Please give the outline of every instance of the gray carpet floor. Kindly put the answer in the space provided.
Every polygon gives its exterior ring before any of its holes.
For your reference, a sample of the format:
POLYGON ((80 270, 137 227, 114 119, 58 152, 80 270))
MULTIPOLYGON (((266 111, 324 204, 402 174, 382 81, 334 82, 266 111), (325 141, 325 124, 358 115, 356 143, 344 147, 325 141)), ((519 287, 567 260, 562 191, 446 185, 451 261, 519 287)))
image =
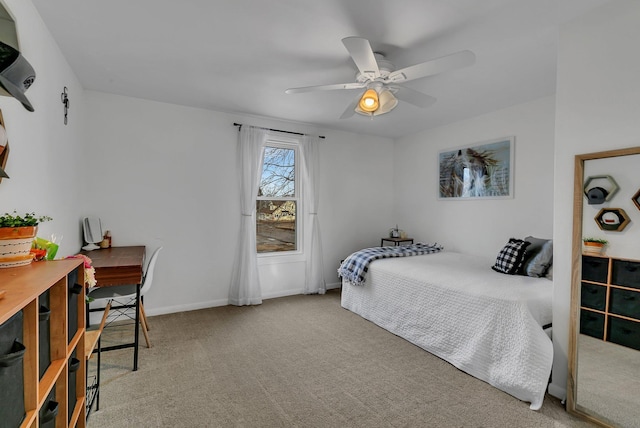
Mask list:
POLYGON ((579 338, 577 386, 578 385, 577 404, 597 415, 601 420, 608 421, 613 426, 617 425, 627 428, 640 428, 640 414, 638 409, 640 398, 640 351, 580 334, 579 338))
MULTIPOLYGON (((131 372, 133 349, 103 352, 100 410, 91 413, 87 427, 484 427, 587 427, 591 425, 567 414, 558 399, 548 396, 540 412, 530 410, 529 405, 460 371, 451 365, 341 307, 339 289, 323 295, 295 296, 266 300, 262 305, 247 307, 223 307, 159 316, 149 318, 152 348, 140 347, 139 371, 131 372)), ((104 330, 103 347, 133 334, 131 326, 117 326, 104 330)))

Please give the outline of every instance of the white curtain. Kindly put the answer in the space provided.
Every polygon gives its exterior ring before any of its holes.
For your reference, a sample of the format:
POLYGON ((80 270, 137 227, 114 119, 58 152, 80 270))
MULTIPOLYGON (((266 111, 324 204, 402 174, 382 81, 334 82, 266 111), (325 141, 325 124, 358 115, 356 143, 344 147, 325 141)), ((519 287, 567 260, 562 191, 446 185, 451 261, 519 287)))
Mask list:
POLYGON ((305 135, 301 139, 301 149, 304 162, 304 168, 306 185, 304 194, 306 210, 308 214, 308 219, 311 230, 310 245, 306 263, 305 280, 305 294, 315 293, 324 294, 326 290, 324 275, 323 259, 318 217, 319 185, 319 137, 305 135))
POLYGON ((241 127, 239 134, 238 152, 241 192, 241 225, 237 252, 233 269, 229 294, 229 303, 236 306, 262 304, 260 283, 259 279, 257 261, 255 225, 256 201, 260 179, 262 161, 267 134, 265 130, 245 125, 241 127))

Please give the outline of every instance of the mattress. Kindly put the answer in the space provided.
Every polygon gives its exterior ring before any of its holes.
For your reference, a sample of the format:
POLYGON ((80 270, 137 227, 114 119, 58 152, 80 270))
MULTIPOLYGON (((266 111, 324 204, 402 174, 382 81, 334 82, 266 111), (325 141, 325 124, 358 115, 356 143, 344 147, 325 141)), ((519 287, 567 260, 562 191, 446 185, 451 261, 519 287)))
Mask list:
POLYGON ((503 274, 493 271, 486 259, 450 251, 419 256, 377 260, 372 262, 363 285, 355 286, 343 281, 341 304, 345 308, 449 362, 461 370, 531 404, 530 409, 538 410, 542 405, 551 370, 553 355, 552 343, 542 327, 552 322, 552 281, 542 278, 503 274))

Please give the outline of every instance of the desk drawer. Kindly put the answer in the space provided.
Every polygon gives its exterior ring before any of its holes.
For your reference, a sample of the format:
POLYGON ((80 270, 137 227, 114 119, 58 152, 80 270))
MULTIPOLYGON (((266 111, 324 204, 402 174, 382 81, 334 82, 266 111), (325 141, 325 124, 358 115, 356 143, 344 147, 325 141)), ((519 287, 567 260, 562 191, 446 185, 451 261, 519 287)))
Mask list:
POLYGON ((605 258, 586 256, 582 256, 582 279, 584 280, 602 283, 607 283, 608 267, 609 259, 605 258))
POLYGON ((612 274, 611 283, 613 284, 627 287, 640 289, 640 263, 636 262, 620 260, 612 260, 612 274))

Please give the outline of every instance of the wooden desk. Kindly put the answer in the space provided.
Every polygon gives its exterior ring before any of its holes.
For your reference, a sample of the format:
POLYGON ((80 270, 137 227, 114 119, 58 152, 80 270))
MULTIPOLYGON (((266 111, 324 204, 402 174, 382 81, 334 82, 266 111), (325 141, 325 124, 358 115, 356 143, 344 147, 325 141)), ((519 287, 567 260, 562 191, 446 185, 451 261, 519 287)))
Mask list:
MULTIPOLYGON (((145 246, 129 246, 125 247, 115 247, 90 251, 83 251, 80 253, 86 255, 92 260, 92 264, 95 269, 95 276, 98 287, 105 287, 119 285, 136 284, 135 324, 134 343, 111 346, 102 348, 102 351, 134 347, 134 361, 133 370, 136 371, 138 366, 138 360, 140 301, 140 289, 143 277, 143 270, 145 255, 145 246)), ((90 312, 87 311, 87 318, 90 312)))
POLYGON ((82 253, 91 258, 95 272, 98 287, 131 284, 141 284, 143 275, 143 267, 145 256, 145 246, 131 246, 129 247, 113 247, 106 249, 100 249, 82 253))

